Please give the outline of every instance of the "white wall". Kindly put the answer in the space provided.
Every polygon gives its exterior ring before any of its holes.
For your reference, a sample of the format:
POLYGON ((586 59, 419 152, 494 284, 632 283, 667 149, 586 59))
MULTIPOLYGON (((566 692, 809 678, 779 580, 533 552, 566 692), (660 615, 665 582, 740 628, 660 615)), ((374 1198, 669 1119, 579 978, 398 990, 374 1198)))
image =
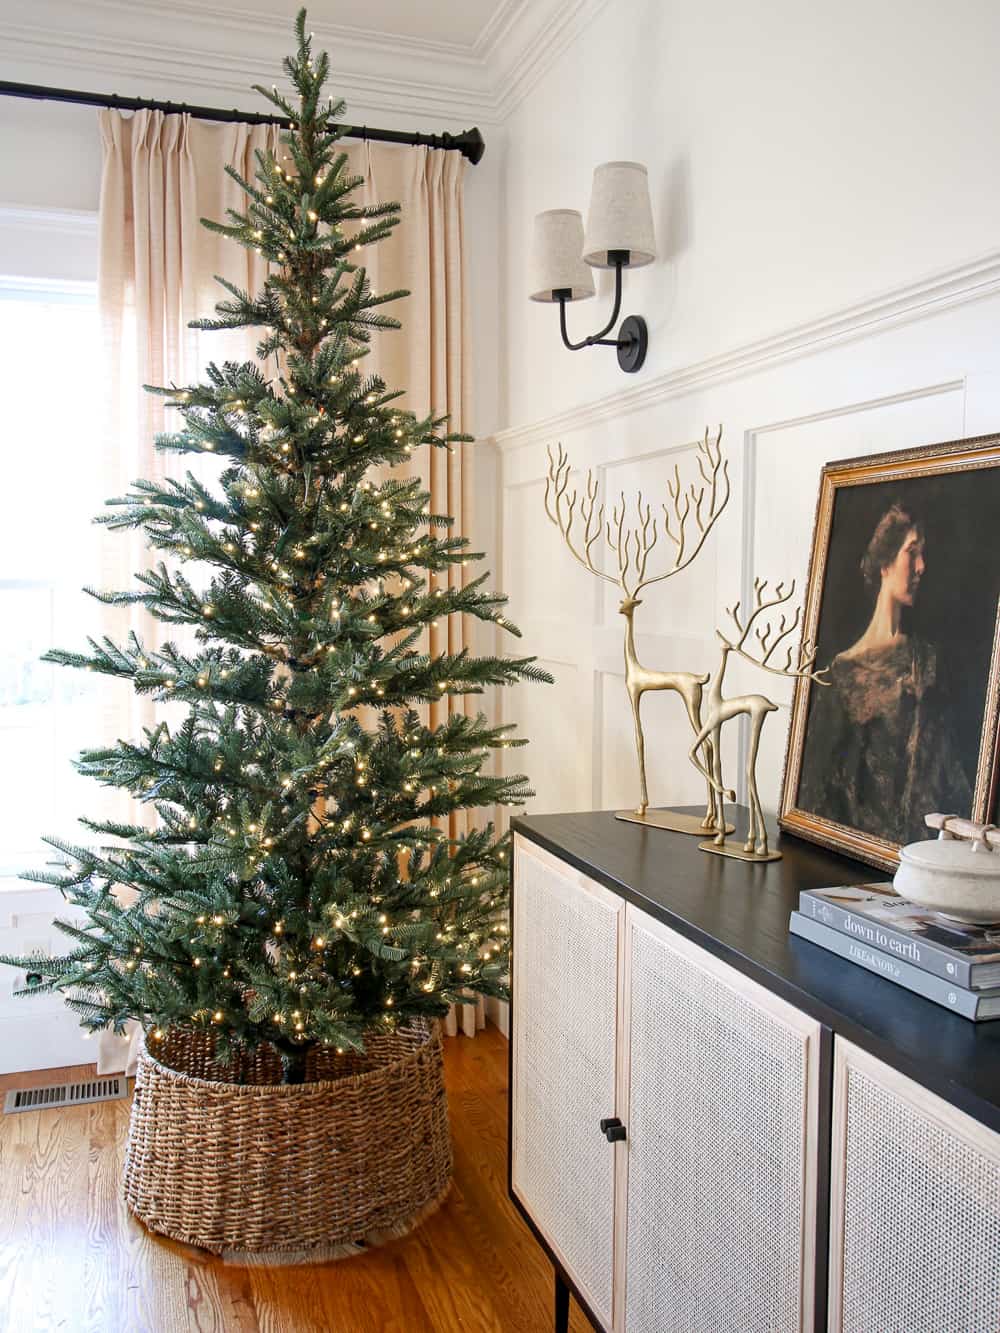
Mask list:
MULTIPOLYGON (((614 598, 573 563, 541 509, 546 445, 561 440, 581 471, 592 465, 613 490, 661 490, 667 465, 692 463, 690 450, 673 451, 721 420, 736 484, 729 510, 695 568, 650 592, 638 615, 640 656, 655 668, 708 671, 715 662, 713 626, 753 577, 805 577, 819 469, 824 460, 1000 429, 996 344, 1000 309, 1000 175, 993 167, 1000 92, 990 66, 1000 39, 1000 9, 990 0, 961 0, 946 8, 928 0, 848 0, 833 7, 815 0, 703 0, 611 0, 509 119, 504 178, 501 418, 504 578, 528 646, 552 665, 558 687, 522 690, 510 710, 536 743, 518 756, 537 781, 536 810, 610 808, 636 799, 635 765, 620 662, 622 626, 614 598), (586 207, 593 165, 617 157, 648 164, 661 259, 627 277, 624 311, 644 314, 650 326, 650 357, 639 375, 622 375, 610 351, 567 352, 560 346, 556 310, 526 300, 531 218, 545 207, 586 207)), ((684 757, 687 732, 676 696, 658 695, 645 701, 652 800, 663 804, 700 799, 700 781, 684 757)), ((787 726, 787 709, 765 728, 760 795, 775 809, 787 726)), ((603 298, 569 307, 571 334, 591 332, 608 306, 606 280, 603 298)), ((731 667, 729 685, 789 698, 783 682, 731 667)))

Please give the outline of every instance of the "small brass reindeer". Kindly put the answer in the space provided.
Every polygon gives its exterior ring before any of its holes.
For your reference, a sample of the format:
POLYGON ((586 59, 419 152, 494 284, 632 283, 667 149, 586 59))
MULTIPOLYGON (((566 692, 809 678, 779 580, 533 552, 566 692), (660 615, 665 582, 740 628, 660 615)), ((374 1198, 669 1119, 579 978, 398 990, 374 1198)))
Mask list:
MULTIPOLYGON (((693 732, 700 732, 702 692, 710 677, 706 674, 656 671, 643 666, 637 656, 634 631, 634 610, 643 603, 639 591, 676 575, 693 562, 730 497, 728 462, 721 457, 722 426, 713 442, 707 432, 697 447, 701 484, 682 487, 679 466, 668 484, 669 504, 663 504, 663 532, 673 546, 673 561, 665 571, 647 578, 647 561, 658 539, 657 521, 640 491, 636 505, 637 524, 626 525, 627 508, 623 492, 606 524, 604 504, 597 504, 598 484, 591 471, 587 475, 585 496, 568 491, 570 464, 561 444, 555 456, 549 449, 549 468, 545 496, 546 514, 563 536, 573 557, 594 575, 618 586, 622 594, 619 609, 626 621, 624 652, 626 688, 631 707, 639 769, 641 797, 634 816, 645 820, 648 804, 644 736, 639 706, 644 692, 666 690, 680 694, 693 732), (618 574, 607 573, 595 564, 594 547, 603 541, 617 559, 618 574)), ((689 816, 657 817, 658 825, 692 833, 716 832, 715 815, 718 804, 709 778, 707 810, 703 821, 689 816)), ((705 741, 707 768, 712 768, 711 741, 705 741)))
POLYGON ((779 706, 760 694, 723 698, 723 684, 730 654, 734 653, 766 671, 790 678, 805 678, 825 687, 828 668, 815 670, 817 650, 811 640, 802 637, 797 651, 789 641, 802 623, 802 608, 798 605, 791 619, 783 612, 776 627, 767 617, 778 607, 784 606, 795 596, 795 580, 786 590, 784 582, 777 584, 769 597, 767 580, 754 579, 754 608, 743 623, 740 618, 740 602, 727 610, 738 636, 732 641, 716 630, 721 647, 720 663, 710 681, 705 700, 705 714, 688 756, 709 782, 713 800, 715 835, 711 843, 702 844, 703 849, 750 860, 780 860, 780 853, 769 850, 766 826, 757 788, 756 767, 761 731, 767 715, 779 706), (721 728, 724 723, 743 714, 750 719, 750 735, 746 773, 750 823, 742 854, 726 845, 724 818, 725 800, 735 801, 735 792, 724 787, 721 760, 721 728), (760 651, 757 657, 745 647, 752 632, 760 651), (775 657, 779 649, 783 650, 784 660, 775 657))

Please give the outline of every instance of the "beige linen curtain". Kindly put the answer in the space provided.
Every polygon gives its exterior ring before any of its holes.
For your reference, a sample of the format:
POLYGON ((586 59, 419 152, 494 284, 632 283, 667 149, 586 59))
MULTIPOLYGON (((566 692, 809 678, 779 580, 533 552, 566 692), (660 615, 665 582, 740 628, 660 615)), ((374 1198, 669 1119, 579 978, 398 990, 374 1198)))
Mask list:
MULTIPOLYGON (((161 479, 171 471, 210 474, 215 468, 196 459, 161 454, 154 447, 155 434, 178 427, 176 414, 165 410, 164 398, 144 392, 141 385, 180 385, 198 378, 206 360, 245 359, 253 354, 255 331, 202 335, 186 326, 192 319, 209 314, 222 293, 214 274, 254 291, 267 275, 261 258, 201 227, 200 217, 224 219, 227 208, 241 206, 243 192, 224 170, 226 164, 253 175, 255 150, 278 149, 276 127, 210 123, 149 110, 130 116, 103 110, 99 115, 103 146, 103 172, 100 204, 98 297, 105 356, 105 449, 102 461, 106 496, 123 495, 135 478, 161 479)), ((102 587, 124 588, 132 585, 133 573, 157 558, 145 550, 141 535, 115 535, 102 542, 102 587)), ((154 720, 150 700, 110 689, 108 707, 117 710, 112 735, 131 735, 154 720)), ((161 626, 142 611, 104 609, 105 627, 116 638, 133 628, 152 647, 165 637, 181 639, 181 633, 164 634, 161 626)), ((139 820, 141 811, 133 807, 126 816, 139 820)))
MULTIPOLYGON (((146 110, 129 116, 108 110, 99 113, 104 155, 99 227, 100 260, 98 290, 105 351, 106 444, 102 461, 107 495, 122 495, 136 477, 163 478, 173 468, 197 470, 186 456, 178 462, 154 450, 154 435, 174 427, 161 398, 142 392, 142 384, 182 384, 198 378, 207 360, 252 359, 258 331, 201 334, 186 327, 190 320, 210 314, 221 293, 215 274, 255 292, 266 277, 262 259, 201 227, 201 217, 224 220, 227 207, 243 208, 244 194, 223 169, 230 163, 246 178, 254 177, 254 150, 280 152, 276 127, 210 123, 146 110)), ((401 404, 419 415, 449 415, 452 430, 468 429, 470 376, 465 313, 462 192, 465 162, 458 153, 367 143, 347 145, 351 170, 365 178, 365 202, 399 201, 403 220, 392 235, 365 256, 374 290, 405 288, 412 295, 387 309, 403 322, 404 329, 379 336, 369 363, 390 387, 407 390, 401 404)), ((471 532, 471 471, 466 448, 426 451, 412 466, 430 492, 432 511, 452 513, 457 533, 471 532)), ((118 535, 102 542, 102 586, 124 588, 150 559, 140 540, 118 535)), ((152 720, 151 706, 126 692, 109 689, 103 724, 106 738, 135 734, 152 720)), ((113 1072, 134 1063, 135 1032, 122 1039, 105 1033, 100 1044, 98 1071, 113 1072)), ((156 644, 159 626, 143 613, 107 610, 104 628, 117 637, 133 627, 147 643, 156 644)), ((430 632, 430 650, 456 652, 466 645, 464 618, 452 616, 430 632)), ((484 1023, 482 1003, 460 1007, 458 1021, 470 1036, 484 1023)), ((449 709, 466 707, 460 697, 432 704, 430 723, 443 721, 449 709)), ((464 816, 452 818, 450 832, 458 835, 468 826, 464 816)), ((455 1012, 444 1024, 450 1034, 458 1029, 455 1012)))
MULTIPOLYGON (((390 388, 406 388, 402 404, 419 415, 449 416, 449 430, 468 431, 471 416, 470 363, 464 293, 463 185, 466 160, 458 153, 365 143, 348 147, 350 169, 365 178, 365 203, 396 201, 402 205, 402 220, 390 239, 375 246, 365 260, 374 291, 407 289, 409 297, 385 309, 403 322, 402 330, 382 334, 374 341, 370 364, 390 388)), ((472 475, 467 446, 455 446, 452 451, 426 450, 409 471, 420 476, 431 497, 431 511, 452 515, 456 534, 473 536, 472 475)), ((435 654, 473 648, 464 616, 452 616, 429 630, 429 651, 435 654)), ((468 1037, 485 1025, 485 1003, 480 997, 475 1004, 453 1006, 444 1023, 446 1035, 456 1035, 459 1025, 468 1037)), ((476 711, 475 699, 452 696, 429 706, 429 726, 441 724, 451 711, 476 711)), ((451 815, 448 832, 455 837, 466 831, 471 821, 466 811, 451 815)), ((465 580, 462 566, 452 566, 449 576, 452 587, 465 580)))

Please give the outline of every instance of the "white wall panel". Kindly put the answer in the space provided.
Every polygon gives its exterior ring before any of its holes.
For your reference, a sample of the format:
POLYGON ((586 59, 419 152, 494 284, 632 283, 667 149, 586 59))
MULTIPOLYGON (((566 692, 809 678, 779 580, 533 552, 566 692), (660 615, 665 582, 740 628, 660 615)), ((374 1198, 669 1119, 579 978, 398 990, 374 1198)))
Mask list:
POLYGON ((591 680, 573 664, 541 657, 537 664, 554 675, 555 685, 520 684, 502 692, 505 721, 517 720, 519 734, 529 737, 532 743, 528 749, 513 749, 503 752, 505 772, 528 772, 535 795, 527 809, 537 813, 565 810, 586 810, 592 805, 589 778, 591 767, 591 680))
MULTIPOLYGON (((503 548, 504 552, 504 588, 510 600, 510 617, 523 629, 525 623, 542 621, 551 624, 565 624, 573 631, 581 626, 580 608, 594 602, 598 580, 571 557, 556 529, 547 519, 544 506, 546 460, 543 455, 543 476, 521 486, 513 486, 505 489, 503 548)), ((574 474, 570 481, 570 490, 580 484, 579 474, 574 474)))
POLYGON ((814 514, 806 499, 817 496, 821 469, 827 461, 962 437, 963 429, 964 383, 959 379, 944 386, 933 384, 902 397, 893 396, 756 428, 750 437, 754 468, 753 530, 748 554, 755 569, 790 573, 802 588, 806 577, 814 514), (783 497, 802 497, 803 503, 783 504, 783 497), (781 522, 773 521, 780 506, 781 522))
MULTIPOLYGON (((650 590, 636 616, 638 654, 643 664, 660 669, 712 671, 719 660, 713 627, 726 624, 726 608, 752 588, 753 577, 791 578, 804 590, 820 470, 828 460, 907 447, 1000 429, 1000 376, 992 349, 1000 319, 1000 289, 971 279, 963 294, 952 291, 945 307, 914 308, 902 323, 861 312, 852 336, 846 321, 837 340, 730 375, 726 372, 687 391, 669 383, 610 427, 585 405, 560 421, 559 437, 578 468, 595 465, 606 488, 654 494, 672 460, 670 450, 700 436, 706 424, 722 422, 734 487, 730 505, 695 564, 674 580, 650 590)), ((530 650, 557 653, 576 662, 580 680, 576 691, 562 691, 544 707, 559 711, 587 774, 564 771, 546 786, 546 809, 578 809, 581 792, 591 792, 590 808, 611 808, 631 801, 636 782, 631 719, 624 693, 621 659, 624 627, 611 586, 594 591, 584 571, 567 572, 574 563, 543 516, 541 479, 546 471, 545 425, 500 435, 504 495, 518 497, 516 543, 504 538, 506 580, 514 588, 540 576, 560 586, 557 602, 546 615, 536 586, 525 591, 543 617, 523 626, 530 650), (523 568, 532 497, 538 507, 546 557, 523 568)), ((655 805, 700 802, 697 776, 686 772, 687 735, 678 699, 669 695, 646 695, 644 709, 651 802, 655 805)), ((763 693, 782 705, 764 727, 758 770, 761 799, 767 811, 778 808, 792 685, 735 659, 727 671, 726 694, 763 693)), ((745 790, 737 728, 731 723, 725 737, 726 780, 742 796, 745 790)), ((521 759, 531 774, 551 767, 538 732, 524 726, 534 743, 521 759)), ((512 698, 505 717, 522 721, 512 698)), ((885 310, 898 310, 896 298, 886 293, 885 310)))

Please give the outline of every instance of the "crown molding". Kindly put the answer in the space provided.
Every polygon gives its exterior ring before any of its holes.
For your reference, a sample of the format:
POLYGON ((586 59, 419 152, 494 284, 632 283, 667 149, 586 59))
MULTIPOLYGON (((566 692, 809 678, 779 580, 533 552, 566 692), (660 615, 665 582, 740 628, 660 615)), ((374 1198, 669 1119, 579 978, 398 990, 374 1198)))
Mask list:
POLYGON ((484 62, 489 60, 493 54, 509 37, 510 33, 523 14, 530 0, 502 0, 493 15, 481 31, 472 48, 473 55, 484 62))
POLYGON ((505 121, 549 71, 567 49, 607 5, 608 0, 549 0, 545 3, 523 0, 512 11, 506 25, 488 54, 494 99, 494 117, 501 122, 505 121))
MULTIPOLYGON (((212 102, 222 93, 239 96, 246 107, 250 84, 274 80, 277 53, 284 51, 288 41, 287 16, 198 4, 193 0, 112 0, 33 0, 29 21, 0 18, 0 64, 4 77, 29 82, 64 79, 69 70, 72 83, 126 94, 212 102)), ((317 44, 331 53, 331 84, 346 101, 353 121, 380 113, 431 118, 455 128, 502 123, 608 0, 503 0, 472 46, 317 22, 313 26, 317 44)))
MULTIPOLYGON (((141 11, 144 22, 153 21, 175 28, 179 17, 185 22, 243 34, 249 32, 264 37, 269 43, 278 40, 288 46, 290 38, 290 16, 261 10, 198 4, 196 0, 144 0, 141 11)), ((393 51, 422 52, 476 67, 479 62, 479 53, 474 45, 399 34, 390 34, 376 30, 328 22, 321 18, 311 18, 309 27, 318 47, 330 50, 344 44, 356 49, 367 47, 383 53, 387 48, 393 51)), ((88 10, 135 15, 135 0, 87 0, 88 10)), ((501 17, 504 10, 521 0, 504 0, 494 18, 501 17)))
POLYGON ((862 337, 878 333, 1000 292, 1000 249, 975 259, 884 292, 863 301, 724 352, 656 375, 647 382, 524 425, 500 430, 494 436, 498 448, 505 453, 532 445, 550 443, 559 436, 623 417, 711 385, 718 384, 862 337))
MULTIPOLYGON (((50 26, 0 21, 0 65, 6 77, 23 81, 63 79, 70 70, 73 84, 132 95, 217 103, 220 93, 236 97, 247 110, 270 108, 254 105, 251 83, 271 84, 276 73, 277 34, 269 40, 263 33, 253 42, 244 41, 238 51, 226 46, 225 33, 213 32, 214 42, 178 43, 176 29, 171 33, 153 31, 136 41, 117 31, 82 31, 69 23, 50 26)), ((330 85, 347 100, 354 120, 363 119, 357 111, 428 117, 464 128, 484 116, 473 78, 457 81, 452 63, 422 56, 416 63, 414 50, 393 45, 392 49, 375 48, 365 39, 349 45, 339 41, 331 57, 330 85)), ((58 7, 45 2, 46 11, 58 7)))

